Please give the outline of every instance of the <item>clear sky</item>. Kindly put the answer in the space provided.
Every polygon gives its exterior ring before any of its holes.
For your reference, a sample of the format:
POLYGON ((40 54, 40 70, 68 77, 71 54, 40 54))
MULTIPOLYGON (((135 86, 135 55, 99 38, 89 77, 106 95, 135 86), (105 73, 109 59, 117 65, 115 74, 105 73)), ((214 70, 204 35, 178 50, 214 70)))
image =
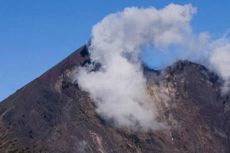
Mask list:
POLYGON ((27 83, 34 79, 53 66, 87 41, 90 36, 90 32, 93 25, 99 21, 105 16, 110 13, 119 11, 128 6, 134 6, 143 7, 154 6, 158 8, 161 8, 170 3, 177 3, 181 4, 190 3, 197 7, 198 12, 194 17, 192 21, 193 29, 198 32, 203 31, 209 31, 215 36, 220 36, 230 28, 230 0, 188 0, 176 0, 172 1, 166 0, 35 0, 0 0, 0 101, 8 96, 27 83))

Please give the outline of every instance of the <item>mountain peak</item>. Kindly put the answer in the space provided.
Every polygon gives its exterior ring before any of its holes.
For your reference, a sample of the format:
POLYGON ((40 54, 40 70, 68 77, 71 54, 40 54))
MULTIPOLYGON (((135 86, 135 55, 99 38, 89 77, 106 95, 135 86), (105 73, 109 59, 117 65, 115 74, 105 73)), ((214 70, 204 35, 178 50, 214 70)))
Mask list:
POLYGON ((161 153, 200 152, 207 152, 222 153, 229 151, 229 140, 230 112, 228 98, 220 96, 220 85, 218 76, 208 70, 204 66, 187 61, 178 61, 164 70, 158 71, 153 71, 147 68, 144 75, 147 77, 147 84, 152 100, 157 103, 161 115, 158 119, 166 124, 167 127, 161 130, 145 132, 141 131, 134 131, 130 129, 123 129, 115 127, 106 121, 97 114, 95 106, 87 92, 83 91, 79 88, 78 84, 71 81, 71 75, 76 73, 79 67, 90 61, 88 54, 87 46, 83 46, 57 65, 9 97, 0 104, 0 151, 3 153, 36 152, 45 153, 62 153, 64 152, 75 153, 93 152, 104 153, 138 152, 142 153, 155 152, 161 153))

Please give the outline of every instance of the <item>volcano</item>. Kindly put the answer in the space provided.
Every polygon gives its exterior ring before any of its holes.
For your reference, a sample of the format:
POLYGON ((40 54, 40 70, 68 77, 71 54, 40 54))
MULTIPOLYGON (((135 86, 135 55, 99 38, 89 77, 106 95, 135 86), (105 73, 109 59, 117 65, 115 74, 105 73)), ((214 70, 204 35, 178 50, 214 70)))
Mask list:
POLYGON ((230 153, 230 94, 221 95, 221 80, 217 75, 201 65, 187 61, 179 61, 164 69, 159 71, 153 70, 143 66, 149 92, 154 100, 158 105, 160 112, 159 120, 167 123, 167 127, 152 131, 138 131, 127 128, 117 128, 96 113, 94 104, 88 93, 84 91, 79 87, 77 82, 73 82, 71 78, 76 74, 79 68, 90 62, 87 46, 83 46, 61 62, 36 79, 20 89, 15 93, 0 103, 0 153, 230 153), (163 103, 162 94, 167 96, 167 104, 163 103))

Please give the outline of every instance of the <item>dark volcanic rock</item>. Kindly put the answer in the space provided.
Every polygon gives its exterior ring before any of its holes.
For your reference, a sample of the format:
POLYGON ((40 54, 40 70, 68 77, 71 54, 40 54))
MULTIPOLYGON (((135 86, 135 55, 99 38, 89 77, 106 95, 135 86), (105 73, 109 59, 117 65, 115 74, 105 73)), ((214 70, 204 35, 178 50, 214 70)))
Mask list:
POLYGON ((162 71, 155 71, 145 68, 144 73, 148 81, 149 92, 152 96, 154 101, 158 101, 161 112, 159 119, 167 123, 169 128, 148 132, 139 132, 128 129, 118 129, 114 128, 97 115, 93 104, 87 93, 79 89, 78 85, 71 82, 71 77, 78 67, 90 62, 88 55, 87 47, 85 45, 56 66, 9 97, 0 104, 0 153, 105 153, 226 153, 230 152, 230 143, 229 139, 230 129, 230 95, 221 96, 220 91, 221 82, 217 75, 210 72, 203 66, 186 61, 179 61, 166 69, 162 71), (162 94, 160 89, 163 89, 168 98, 167 102, 168 106, 164 105, 161 100, 157 100, 157 96, 162 94))

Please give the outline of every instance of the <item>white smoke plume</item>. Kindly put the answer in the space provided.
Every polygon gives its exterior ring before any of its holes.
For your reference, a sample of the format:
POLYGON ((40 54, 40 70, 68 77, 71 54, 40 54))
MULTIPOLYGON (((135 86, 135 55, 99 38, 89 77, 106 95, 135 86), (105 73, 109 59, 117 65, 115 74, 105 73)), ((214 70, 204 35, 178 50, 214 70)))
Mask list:
MULTIPOLYGON (((229 79, 230 73, 228 65, 230 61, 229 55, 230 53, 230 46, 228 42, 217 43, 210 43, 210 41, 205 33, 197 34, 193 34, 190 21, 194 13, 196 13, 196 8, 189 4, 185 5, 170 4, 162 9, 157 9, 153 7, 145 8, 139 8, 133 7, 127 8, 120 12, 108 15, 100 22, 93 27, 91 44, 89 50, 92 61, 99 62, 102 67, 97 71, 90 71, 86 68, 81 68, 75 79, 81 88, 89 93, 96 106, 97 113, 107 120, 113 121, 117 127, 127 127, 135 129, 152 130, 163 126, 157 120, 158 111, 154 103, 146 90, 146 82, 141 65, 140 54, 143 46, 147 45, 160 51, 171 51, 167 49, 172 45, 177 46, 178 50, 184 50, 180 58, 187 58, 195 60, 202 58, 206 55, 212 68, 218 72, 224 79, 229 79)), ((175 57, 175 60, 179 59, 175 57)))
POLYGON ((222 94, 225 94, 229 92, 230 88, 230 41, 226 38, 222 38, 215 41, 210 45, 211 47, 211 53, 209 58, 210 68, 212 69, 221 76, 224 80, 224 84, 222 88, 222 94))

